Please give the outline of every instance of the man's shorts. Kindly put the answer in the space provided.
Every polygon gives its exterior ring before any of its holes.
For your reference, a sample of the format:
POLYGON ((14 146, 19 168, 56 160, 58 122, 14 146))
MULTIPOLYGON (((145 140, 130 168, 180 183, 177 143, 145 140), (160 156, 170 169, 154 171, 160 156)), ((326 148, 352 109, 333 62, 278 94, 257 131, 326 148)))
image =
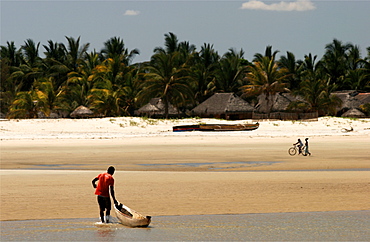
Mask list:
POLYGON ((98 195, 97 198, 100 209, 101 210, 106 210, 104 209, 111 210, 111 202, 110 197, 106 197, 98 195))

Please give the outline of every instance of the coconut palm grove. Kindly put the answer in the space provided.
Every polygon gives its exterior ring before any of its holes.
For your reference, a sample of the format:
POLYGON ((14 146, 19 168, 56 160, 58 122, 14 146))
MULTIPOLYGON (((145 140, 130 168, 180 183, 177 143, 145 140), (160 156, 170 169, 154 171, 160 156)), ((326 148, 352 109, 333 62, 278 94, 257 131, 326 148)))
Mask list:
MULTIPOLYGON (((285 92, 301 97, 300 101, 291 102, 288 109, 294 112, 316 112, 320 115, 335 115, 335 109, 341 105, 341 101, 334 93, 343 90, 351 90, 359 92, 370 92, 370 47, 367 47, 367 57, 362 57, 358 46, 335 39, 325 46, 325 54, 320 58, 309 53, 299 60, 292 52, 280 53, 271 46, 267 46, 264 53, 256 53, 252 61, 243 58, 243 50, 230 49, 222 55, 215 51, 212 44, 205 43, 199 48, 186 41, 179 41, 175 33, 164 34, 164 46, 155 48, 149 61, 133 64, 133 58, 141 53, 138 49, 128 50, 120 37, 112 37, 103 44, 100 52, 89 50, 89 43, 81 43, 80 38, 66 37, 66 44, 55 42, 49 39, 46 44, 36 43, 31 39, 27 39, 19 48, 9 41, 1 49, 1 113, 8 118, 26 118, 49 117, 53 113, 60 117, 67 117, 73 110, 82 105, 93 111, 95 115, 100 117, 133 116, 135 111, 153 98, 162 98, 166 114, 170 103, 184 114, 216 93, 234 93, 255 106, 258 95, 264 94, 267 100, 278 93, 285 92), (39 55, 43 47, 43 58, 39 55)), ((366 115, 370 117, 370 104, 366 103, 360 107, 366 115)))

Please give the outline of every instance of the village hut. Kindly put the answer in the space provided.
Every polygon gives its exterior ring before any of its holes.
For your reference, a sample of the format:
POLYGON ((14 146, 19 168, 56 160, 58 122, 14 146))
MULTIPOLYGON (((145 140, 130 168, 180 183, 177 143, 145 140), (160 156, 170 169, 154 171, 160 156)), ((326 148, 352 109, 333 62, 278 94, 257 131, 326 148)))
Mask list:
MULTIPOLYGON (((152 98, 149 103, 148 103, 139 109, 135 111, 135 115, 140 116, 145 116, 149 117, 158 118, 165 117, 165 105, 161 98, 152 98)), ((176 108, 171 104, 169 104, 168 111, 168 116, 172 117, 180 115, 179 114, 179 112, 177 108, 176 108)))
POLYGON ((55 119, 59 118, 59 117, 58 113, 54 112, 51 112, 49 116, 50 119, 55 119))
POLYGON ((359 94, 355 91, 343 91, 339 92, 335 92, 331 94, 333 95, 336 95, 338 97, 342 100, 342 104, 339 110, 343 110, 343 109, 347 111, 350 109, 356 108, 360 106, 361 105, 359 100, 355 97, 359 94))
POLYGON ((342 100, 342 105, 337 110, 337 115, 339 116, 343 116, 343 114, 352 109, 359 109, 361 105, 363 105, 367 103, 370 103, 370 93, 361 93, 351 90, 353 91, 341 91, 335 92, 331 95, 335 95, 338 97, 342 100))
POLYGON ((278 93, 269 97, 269 101, 267 101, 265 93, 258 96, 258 102, 256 106, 256 111, 261 112, 259 113, 278 112, 282 112, 287 111, 288 107, 291 102, 298 101, 304 101, 301 97, 292 95, 291 93, 278 93))
POLYGON ((355 108, 353 108, 349 110, 340 116, 344 117, 359 118, 364 118, 367 116, 364 113, 355 108))
POLYGON ((236 120, 241 119, 245 119, 252 118, 254 107, 244 100, 233 93, 216 93, 193 109, 191 111, 192 116, 198 116, 204 118, 216 118, 236 120))
POLYGON ((86 118, 93 117, 94 115, 93 111, 92 111, 88 108, 84 106, 83 107, 82 105, 78 107, 69 115, 73 118, 86 118))
POLYGON ((256 111, 253 115, 253 119, 269 119, 290 120, 307 119, 311 120, 315 120, 319 117, 317 112, 308 113, 298 112, 293 112, 288 109, 289 105, 293 102, 305 102, 303 98, 299 96, 296 96, 290 93, 278 93, 269 97, 269 101, 267 101, 265 93, 258 96, 258 101, 256 107, 256 111))
POLYGON ((357 98, 359 101, 361 105, 368 104, 370 104, 370 93, 359 93, 357 96, 357 98))

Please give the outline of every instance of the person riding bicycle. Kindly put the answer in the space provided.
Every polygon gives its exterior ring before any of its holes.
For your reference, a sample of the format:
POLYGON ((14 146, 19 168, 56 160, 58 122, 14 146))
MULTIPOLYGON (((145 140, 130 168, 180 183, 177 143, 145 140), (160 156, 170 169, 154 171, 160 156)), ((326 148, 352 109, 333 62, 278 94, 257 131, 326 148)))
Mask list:
POLYGON ((300 155, 302 152, 303 143, 302 142, 299 138, 298 141, 299 142, 297 142, 292 145, 297 145, 299 152, 300 155))

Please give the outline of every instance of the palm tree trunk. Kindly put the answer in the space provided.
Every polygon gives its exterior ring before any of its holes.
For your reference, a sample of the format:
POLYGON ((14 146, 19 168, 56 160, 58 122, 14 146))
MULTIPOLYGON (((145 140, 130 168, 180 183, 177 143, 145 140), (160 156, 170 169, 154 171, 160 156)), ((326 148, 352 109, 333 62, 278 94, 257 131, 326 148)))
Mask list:
POLYGON ((168 119, 169 107, 169 102, 167 98, 165 96, 163 99, 165 107, 165 111, 164 109, 165 113, 165 118, 168 119))

